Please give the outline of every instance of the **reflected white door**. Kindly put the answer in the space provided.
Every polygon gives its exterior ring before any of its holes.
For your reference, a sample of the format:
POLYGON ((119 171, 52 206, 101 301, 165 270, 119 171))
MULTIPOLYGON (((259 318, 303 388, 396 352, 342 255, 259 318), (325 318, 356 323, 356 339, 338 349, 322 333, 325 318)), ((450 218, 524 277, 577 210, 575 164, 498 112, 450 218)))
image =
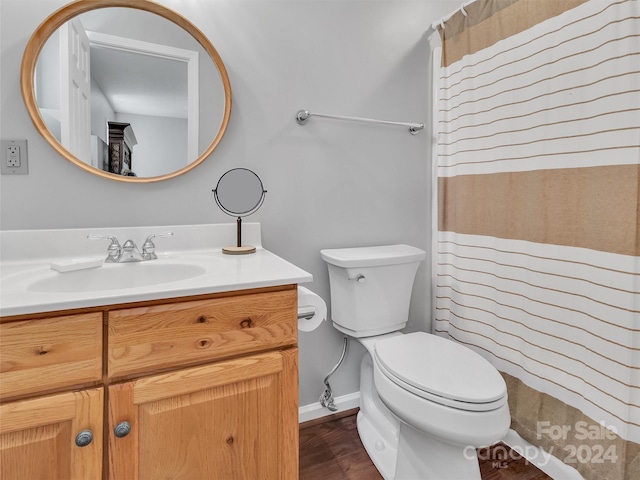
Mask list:
POLYGON ((91 164, 91 137, 90 94, 90 46, 88 37, 80 20, 76 18, 71 20, 61 27, 60 34, 61 80, 60 86, 61 92, 61 142, 63 146, 82 161, 91 164))

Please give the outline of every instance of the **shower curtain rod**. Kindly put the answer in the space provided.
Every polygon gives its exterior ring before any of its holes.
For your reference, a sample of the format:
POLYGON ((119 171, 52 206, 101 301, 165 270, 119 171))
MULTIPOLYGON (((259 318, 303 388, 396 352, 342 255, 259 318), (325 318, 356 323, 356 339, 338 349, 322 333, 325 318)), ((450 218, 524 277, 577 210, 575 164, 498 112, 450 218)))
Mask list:
POLYGON ((410 123, 390 121, 358 117, 334 115, 319 113, 314 113, 307 110, 299 110, 296 115, 296 122, 300 125, 305 125, 311 116, 315 116, 334 119, 356 121, 361 122, 394 125, 409 127, 409 132, 413 135, 415 135, 425 128, 423 123, 410 123))
POLYGON ((468 15, 465 9, 467 6, 475 2, 477 0, 471 0, 467 2, 462 4, 459 9, 458 9, 443 17, 438 21, 436 21, 431 24, 431 28, 435 31, 437 31, 437 26, 444 30, 445 28, 445 23, 454 15, 459 11, 466 17, 468 15))

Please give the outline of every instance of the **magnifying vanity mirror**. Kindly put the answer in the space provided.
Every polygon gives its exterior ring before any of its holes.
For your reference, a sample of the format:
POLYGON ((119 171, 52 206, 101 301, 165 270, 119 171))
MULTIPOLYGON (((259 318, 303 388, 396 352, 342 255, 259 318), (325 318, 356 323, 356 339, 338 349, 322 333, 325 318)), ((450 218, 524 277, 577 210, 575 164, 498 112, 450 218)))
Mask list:
POLYGON ((79 0, 61 8, 49 16, 36 30, 26 46, 21 69, 21 88, 26 107, 36 128, 60 155, 84 170, 108 179, 129 182, 151 182, 169 179, 186 172, 203 162, 216 148, 227 128, 231 109, 231 91, 227 71, 217 51, 204 34, 189 21, 172 10, 147 0, 79 0))
POLYGON ((258 210, 264 201, 266 192, 260 179, 253 171, 243 168, 235 168, 222 175, 213 191, 216 203, 226 214, 237 217, 237 241, 235 246, 225 247, 221 250, 226 254, 250 254, 256 251, 256 247, 242 245, 242 217, 247 216, 258 210))

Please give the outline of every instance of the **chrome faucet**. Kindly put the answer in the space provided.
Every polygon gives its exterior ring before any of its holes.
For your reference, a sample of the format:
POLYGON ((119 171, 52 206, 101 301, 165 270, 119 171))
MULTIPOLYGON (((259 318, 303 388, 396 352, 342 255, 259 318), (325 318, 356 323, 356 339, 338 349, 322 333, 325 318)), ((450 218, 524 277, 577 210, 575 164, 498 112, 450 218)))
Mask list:
POLYGON ((144 260, 137 246, 133 240, 129 239, 123 244, 122 249, 122 253, 119 259, 119 263, 139 262, 144 260))
POLYGON ((108 252, 104 263, 125 263, 147 261, 157 259, 155 252, 155 245, 152 240, 155 238, 174 236, 172 232, 168 232, 163 234, 153 234, 148 236, 143 245, 141 253, 134 241, 129 239, 121 246, 117 238, 113 236, 108 236, 91 234, 86 237, 92 240, 101 239, 105 239, 111 242, 108 247, 108 252))

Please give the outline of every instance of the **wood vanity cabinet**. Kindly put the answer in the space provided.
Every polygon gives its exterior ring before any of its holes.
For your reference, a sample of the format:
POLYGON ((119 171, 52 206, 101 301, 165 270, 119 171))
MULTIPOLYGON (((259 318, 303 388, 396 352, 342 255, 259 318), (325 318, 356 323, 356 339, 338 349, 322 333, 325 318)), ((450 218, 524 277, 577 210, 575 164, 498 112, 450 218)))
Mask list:
POLYGON ((140 303, 122 308, 114 306, 76 315, 28 319, 24 316, 2 319, 0 326, 0 456, 0 479, 100 479, 135 480, 167 478, 178 479, 298 479, 298 408, 297 287, 293 285, 170 300, 140 303), (72 348, 64 342, 71 337, 77 338, 84 356, 80 362, 67 357, 72 348), (75 438, 83 430, 93 430, 93 440, 88 446, 76 447, 75 438), (89 346, 89 323, 95 330, 97 318, 99 330, 95 337, 101 347, 89 346), (37 336, 25 334, 41 326, 49 333, 37 336), (86 357, 94 350, 93 361, 99 363, 97 378, 94 365, 86 357), (95 370, 87 377, 88 364, 95 370), (49 337, 55 326, 58 336, 49 337))

